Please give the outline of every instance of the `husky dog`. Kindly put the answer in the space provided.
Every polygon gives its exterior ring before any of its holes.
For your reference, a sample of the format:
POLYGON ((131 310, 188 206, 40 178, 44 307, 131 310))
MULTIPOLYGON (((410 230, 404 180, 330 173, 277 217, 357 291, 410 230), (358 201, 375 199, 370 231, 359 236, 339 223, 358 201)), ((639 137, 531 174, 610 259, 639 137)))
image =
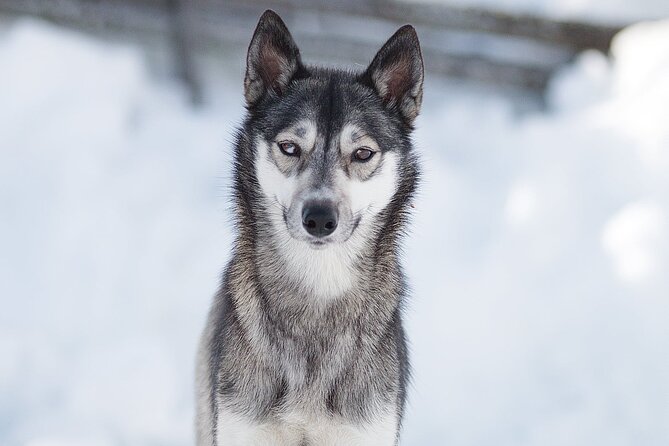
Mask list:
POLYGON ((400 244, 418 177, 418 165, 409 136, 422 102, 423 62, 415 29, 406 24, 387 41, 364 72, 305 66, 290 32, 277 14, 267 10, 259 21, 248 50, 244 89, 248 113, 237 135, 234 171, 234 193, 236 236, 233 255, 214 300, 198 354, 197 389, 197 445, 202 446, 271 446, 398 445, 409 371, 401 305, 407 290, 399 259, 400 244))

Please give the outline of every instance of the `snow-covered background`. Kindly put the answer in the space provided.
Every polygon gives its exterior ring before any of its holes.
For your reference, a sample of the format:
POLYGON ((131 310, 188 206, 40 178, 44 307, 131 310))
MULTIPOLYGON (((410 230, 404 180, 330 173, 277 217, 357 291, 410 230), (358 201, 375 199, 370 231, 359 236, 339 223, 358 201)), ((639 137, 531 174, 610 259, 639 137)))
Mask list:
POLYGON ((608 23, 618 23, 625 24, 636 21, 653 19, 669 16, 669 2, 665 0, 517 0, 399 0, 408 2, 433 3, 440 3, 459 7, 474 8, 487 8, 513 14, 529 14, 568 20, 572 19, 608 23))
MULTIPOLYGON (((436 80, 428 82, 416 139, 426 171, 405 258, 414 293, 407 313, 415 373, 402 444, 417 446, 568 446, 618 445, 667 446, 669 439, 669 21, 637 24, 616 37, 611 58, 588 51, 552 79, 547 111, 518 115, 511 100, 501 95, 436 80)), ((180 87, 150 75, 143 54, 136 48, 114 46, 39 22, 21 21, 0 29, 0 446, 192 445, 192 387, 194 347, 232 239, 227 206, 232 130, 242 117, 241 66, 220 82, 216 104, 197 110, 190 108, 180 87)))

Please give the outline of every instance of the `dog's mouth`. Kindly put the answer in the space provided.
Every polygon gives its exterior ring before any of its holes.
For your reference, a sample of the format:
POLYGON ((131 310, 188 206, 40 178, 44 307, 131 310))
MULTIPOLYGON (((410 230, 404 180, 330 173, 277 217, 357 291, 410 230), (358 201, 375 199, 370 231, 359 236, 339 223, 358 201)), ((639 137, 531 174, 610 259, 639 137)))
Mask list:
POLYGON ((308 243, 313 249, 320 250, 325 249, 328 245, 333 243, 333 241, 329 240, 322 240, 316 239, 314 240, 309 240, 308 243))

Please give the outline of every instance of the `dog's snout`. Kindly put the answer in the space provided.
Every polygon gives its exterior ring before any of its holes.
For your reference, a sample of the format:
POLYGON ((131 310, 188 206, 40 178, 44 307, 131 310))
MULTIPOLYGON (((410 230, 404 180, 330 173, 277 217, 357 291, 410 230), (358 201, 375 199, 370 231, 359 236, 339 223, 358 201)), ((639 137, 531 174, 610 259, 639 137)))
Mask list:
POLYGON ((335 231, 338 223, 338 219, 336 209, 332 204, 320 202, 314 202, 310 203, 306 203, 303 209, 302 216, 302 222, 305 230, 310 234, 317 237, 324 237, 329 235, 335 231))

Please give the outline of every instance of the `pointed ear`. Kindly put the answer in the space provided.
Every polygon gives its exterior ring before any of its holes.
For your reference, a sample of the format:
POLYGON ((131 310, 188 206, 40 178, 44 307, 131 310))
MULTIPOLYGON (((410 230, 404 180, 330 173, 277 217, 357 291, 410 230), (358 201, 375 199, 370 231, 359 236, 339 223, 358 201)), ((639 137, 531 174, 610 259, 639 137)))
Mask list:
POLYGON ((298 71, 303 68, 300 57, 299 50, 286 26, 280 17, 273 10, 266 10, 260 19, 253 36, 248 50, 246 71, 244 83, 245 97, 248 105, 252 105, 262 97, 267 91, 272 91, 278 95, 282 94, 289 82, 298 71))
POLYGON ((384 45, 376 55, 363 76, 363 82, 372 87, 383 100, 387 107, 397 111, 410 127, 419 113, 422 101, 424 73, 423 63, 419 41, 415 29, 410 25, 405 25, 398 30, 384 45))

